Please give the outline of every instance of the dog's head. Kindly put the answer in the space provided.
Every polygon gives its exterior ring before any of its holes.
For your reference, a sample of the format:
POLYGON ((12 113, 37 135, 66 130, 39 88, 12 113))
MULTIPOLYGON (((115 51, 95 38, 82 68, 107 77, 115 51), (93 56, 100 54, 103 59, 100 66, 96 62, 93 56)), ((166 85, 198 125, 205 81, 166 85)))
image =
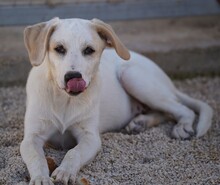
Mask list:
POLYGON ((129 52, 116 35, 111 26, 97 19, 90 20, 76 19, 64 19, 54 18, 52 20, 27 27, 24 32, 24 37, 25 45, 28 51, 30 61, 33 66, 39 66, 44 62, 48 62, 48 71, 60 89, 64 90, 71 95, 75 95, 84 91, 89 85, 95 74, 97 73, 101 55, 106 46, 113 47, 119 56, 127 61, 130 56, 129 52))

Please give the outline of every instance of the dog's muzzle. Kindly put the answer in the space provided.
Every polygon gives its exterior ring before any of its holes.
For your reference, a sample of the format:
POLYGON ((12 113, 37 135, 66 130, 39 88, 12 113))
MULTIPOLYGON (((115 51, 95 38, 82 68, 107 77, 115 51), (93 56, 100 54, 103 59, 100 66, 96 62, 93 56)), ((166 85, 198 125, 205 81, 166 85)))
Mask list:
POLYGON ((64 78, 66 86, 65 87, 66 92, 70 94, 71 95, 77 95, 84 91, 86 88, 86 83, 82 77, 81 73, 77 72, 69 72, 65 74, 64 78))

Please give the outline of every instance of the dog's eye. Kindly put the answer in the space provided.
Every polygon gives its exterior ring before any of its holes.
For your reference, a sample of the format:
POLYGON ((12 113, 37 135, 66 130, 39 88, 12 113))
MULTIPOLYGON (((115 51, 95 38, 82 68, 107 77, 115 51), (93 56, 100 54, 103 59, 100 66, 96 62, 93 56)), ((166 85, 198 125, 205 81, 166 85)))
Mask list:
POLYGON ((94 49, 88 46, 89 47, 86 47, 83 51, 83 55, 90 55, 94 53, 96 51, 94 49))
POLYGON ((64 55, 66 52, 66 50, 63 45, 59 45, 55 47, 54 50, 58 53, 64 55))

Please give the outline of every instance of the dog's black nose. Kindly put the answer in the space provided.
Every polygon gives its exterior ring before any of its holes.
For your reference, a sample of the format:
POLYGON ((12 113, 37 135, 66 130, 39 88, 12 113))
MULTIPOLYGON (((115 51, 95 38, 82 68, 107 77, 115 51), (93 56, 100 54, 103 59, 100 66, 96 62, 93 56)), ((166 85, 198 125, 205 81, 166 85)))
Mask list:
POLYGON ((67 83, 70 79, 77 78, 82 78, 82 77, 81 73, 77 72, 67 72, 64 77, 65 83, 67 83))

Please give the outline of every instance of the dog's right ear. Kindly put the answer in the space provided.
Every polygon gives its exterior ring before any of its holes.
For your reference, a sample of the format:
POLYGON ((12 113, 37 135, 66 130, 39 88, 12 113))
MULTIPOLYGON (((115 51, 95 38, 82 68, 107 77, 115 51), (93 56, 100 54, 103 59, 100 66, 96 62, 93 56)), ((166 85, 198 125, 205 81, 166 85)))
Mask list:
POLYGON ((48 43, 51 35, 59 21, 59 18, 53 18, 53 19, 47 22, 43 22, 35 25, 26 27, 24 31, 24 42, 27 49, 31 64, 34 66, 36 66, 40 65, 43 61, 45 57, 47 49, 48 49, 48 43))

